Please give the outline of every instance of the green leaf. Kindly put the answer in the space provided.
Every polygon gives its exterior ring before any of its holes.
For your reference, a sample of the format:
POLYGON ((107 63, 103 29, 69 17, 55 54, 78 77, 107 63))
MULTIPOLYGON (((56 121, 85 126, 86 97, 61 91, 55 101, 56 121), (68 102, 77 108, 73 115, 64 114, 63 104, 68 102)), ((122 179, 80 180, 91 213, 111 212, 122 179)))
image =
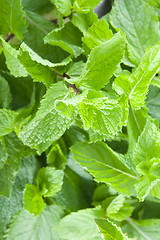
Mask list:
POLYGON ((129 217, 130 217, 133 211, 134 207, 132 207, 125 201, 125 197, 124 196, 120 194, 121 195, 119 195, 115 198, 113 200, 108 207, 106 212, 108 217, 117 221, 121 221, 125 220, 129 217))
POLYGON ((69 155, 66 167, 64 173, 64 178, 62 188, 54 197, 54 202, 61 205, 63 209, 64 209, 68 212, 73 212, 90 207, 91 201, 92 203, 92 199, 94 188, 94 183, 92 178, 88 172, 84 169, 76 162, 72 159, 71 154, 69 154, 69 155))
POLYGON ((62 240, 63 239, 68 240, 72 239, 77 240, 102 240, 102 238, 98 230, 94 221, 94 218, 97 218, 103 216, 103 210, 99 208, 95 209, 87 209, 79 211, 75 213, 71 213, 71 214, 65 217, 57 224, 56 229, 58 232, 62 240))
MULTIPOLYGON (((31 12, 27 11, 29 12, 25 12, 25 16, 28 26, 28 30, 24 35, 24 42, 34 51, 44 59, 48 59, 50 61, 54 63, 59 63, 63 61, 68 55, 68 53, 64 51, 60 48, 56 46, 52 46, 48 44, 44 44, 44 40, 43 39, 46 35, 47 34, 57 27, 57 25, 48 20, 47 20, 43 17, 35 13, 31 12), (36 42, 35 40, 36 38, 36 42)), ((69 60, 66 59, 66 63, 68 61, 69 63, 69 60)))
POLYGON ((85 9, 89 10, 87 9, 91 9, 97 6, 101 1, 102 0, 76 0, 74 3, 73 8, 75 8, 75 10, 79 10, 78 9, 83 12, 83 8, 85 11, 85 9))
POLYGON ((107 98, 104 97, 104 95, 99 93, 100 92, 93 91, 89 91, 89 92, 86 97, 79 105, 79 113, 81 118, 83 122, 84 128, 88 130, 91 127, 95 132, 96 130, 99 134, 103 134, 109 138, 115 136, 113 135, 117 134, 120 129, 120 126, 122 113, 117 101, 115 100, 111 100, 107 98))
POLYGON ((136 239, 141 240, 150 240, 154 239, 155 240, 159 240, 159 234, 160 220, 158 219, 150 219, 140 220, 136 220, 129 218, 128 217, 127 222, 122 228, 122 231, 128 234, 129 237, 136 237, 136 239))
POLYGON ((55 105, 55 101, 58 100, 62 99, 68 94, 68 90, 65 85, 61 82, 55 84, 49 89, 41 102, 41 105, 36 115, 22 130, 19 134, 19 136, 26 145, 37 148, 42 143, 46 145, 46 148, 48 148, 47 142, 50 142, 50 146, 53 140, 54 141, 55 141, 60 138, 67 128, 69 128, 72 123, 74 119, 63 116, 56 110, 55 105))
POLYGON ((23 202, 23 190, 25 186, 26 183, 31 184, 33 184, 35 180, 35 176, 37 172, 40 167, 40 165, 36 158, 33 156, 23 157, 21 166, 17 175, 14 183, 10 198, 8 200, 5 196, 0 196, 0 226, 1 224, 0 233, 0 238, 1 240, 1 235, 5 232, 9 225, 11 220, 11 217, 15 214, 22 208, 23 202))
POLYGON ((31 1, 33 0, 22 0, 22 5, 24 10, 29 10, 29 11, 41 13, 41 14, 47 12, 53 8, 53 6, 50 2, 49 0, 40 0, 42 1, 37 0, 31 1))
POLYGON ((146 101, 147 102, 147 106, 149 115, 150 115, 154 118, 158 120, 160 124, 160 103, 159 105, 160 101, 160 89, 156 87, 152 86, 150 86, 146 101))
POLYGON ((47 87, 48 87, 54 82, 55 74, 53 70, 54 70, 53 68, 66 65, 68 62, 65 61, 61 63, 51 63, 50 61, 43 59, 30 48, 24 43, 22 43, 19 51, 18 58, 23 65, 27 70, 29 74, 33 77, 34 81, 43 82, 44 82, 47 87))
POLYGON ((2 169, 1 167, 0 172, 0 195, 5 195, 3 196, 9 197, 11 193, 12 189, 13 183, 15 180, 15 178, 20 166, 24 148, 22 144, 19 139, 18 139, 14 133, 12 133, 4 137, 4 142, 5 146, 8 156, 2 169))
POLYGON ((72 20, 71 20, 74 25, 84 34, 86 33, 88 28, 92 26, 92 24, 96 23, 98 21, 98 17, 97 14, 94 13, 92 9, 87 13, 86 14, 80 13, 73 14, 72 20))
POLYGON ((45 240, 43 239, 52 240, 60 240, 59 236, 58 235, 54 229, 55 224, 60 220, 63 215, 63 212, 61 208, 56 205, 53 205, 48 207, 38 216, 33 216, 25 210, 21 210, 17 215, 15 215, 9 228, 6 235, 6 240, 14 240, 14 239, 18 240, 22 240, 22 238, 25 240, 32 240, 30 239, 39 240, 45 240))
POLYGON ((122 155, 115 152, 104 143, 102 142, 98 142, 93 144, 81 143, 77 143, 75 146, 71 147, 71 152, 72 150, 73 157, 76 161, 80 163, 80 165, 87 168, 90 173, 94 176, 96 181, 98 182, 102 182, 109 183, 116 191, 129 195, 133 194, 135 190, 133 185, 137 182, 138 178, 139 179, 127 164, 126 160, 125 159, 122 155))
POLYGON ((146 109, 142 108, 139 110, 135 110, 130 107, 129 112, 127 124, 127 128, 129 144, 128 153, 131 153, 133 150, 138 139, 138 138, 142 132, 144 127, 146 124, 147 118, 147 114, 146 109))
POLYGON ((93 89, 98 90, 100 89, 109 82, 110 77, 112 76, 123 56, 125 42, 123 37, 118 33, 112 38, 106 42, 94 48, 92 52, 91 52, 87 61, 86 66, 82 75, 79 80, 79 84, 85 88, 93 89))
POLYGON ((1 36, 0 39, 2 43, 3 47, 3 51, 6 59, 6 64, 8 68, 10 71, 10 73, 16 77, 24 77, 28 75, 27 71, 26 70, 23 66, 19 61, 17 58, 18 54, 18 50, 17 50, 13 48, 7 43, 6 42, 1 36))
POLYGON ((26 30, 26 23, 24 19, 23 18, 23 14, 22 10, 21 1, 19 0, 1 0, 0 10, 1 14, 0 19, 0 34, 13 33, 18 39, 22 40, 24 34, 26 30))
POLYGON ((99 227, 101 233, 102 233, 105 240, 127 240, 123 234, 120 228, 118 228, 116 224, 112 223, 109 219, 98 218, 100 219, 95 219, 95 221, 98 226, 98 229, 99 227))
POLYGON ((71 14, 72 4, 72 0, 50 0, 56 7, 58 10, 59 11, 65 16, 69 16, 71 14))
POLYGON ((107 41, 111 38, 113 37, 112 31, 109 28, 109 26, 107 22, 103 19, 100 20, 92 25, 87 31, 82 39, 82 41, 92 50, 94 47, 98 46, 107 41))
POLYGON ((61 47, 61 48, 69 53, 73 56, 77 57, 83 52, 81 38, 83 36, 82 34, 77 27, 75 27, 71 22, 67 22, 62 28, 56 29, 51 32, 47 35, 45 36, 44 41, 46 43, 48 43, 52 45, 61 47))
POLYGON ((66 164, 67 158, 67 149, 64 142, 62 138, 60 138, 59 141, 54 142, 52 145, 50 150, 47 155, 47 163, 48 165, 56 168, 57 169, 64 169, 66 164))
POLYGON ((159 192, 159 188, 160 190, 159 185, 160 179, 156 179, 158 178, 153 175, 150 174, 142 176, 139 182, 137 184, 136 182, 135 189, 136 187, 137 197, 138 197, 140 201, 144 201, 144 200, 149 194, 153 194, 154 197, 160 197, 159 192))
POLYGON ((129 57, 134 64, 138 65, 140 61, 148 47, 154 46, 155 44, 159 42, 160 35, 158 18, 157 17, 154 12, 153 9, 142 0, 133 0, 131 3, 130 0, 124 0, 120 1, 115 1, 115 3, 113 7, 110 15, 110 19, 111 23, 116 30, 120 29, 126 35, 128 44, 129 57))
POLYGON ((42 196, 43 195, 45 197, 49 197, 54 196, 59 190, 60 192, 63 182, 63 178, 64 174, 62 170, 56 170, 55 168, 51 167, 44 167, 40 169, 36 178, 37 186, 38 189, 42 196))
POLYGON ((155 124, 148 121, 147 120, 146 126, 145 126, 143 131, 139 138, 135 148, 134 147, 133 157, 136 167, 136 169, 140 175, 142 175, 141 179, 140 180, 136 185, 137 195, 138 193, 138 198, 142 201, 143 201, 145 197, 149 194, 150 190, 156 185, 158 181, 160 181, 159 177, 160 155, 159 148, 160 150, 160 133, 159 129, 155 126, 155 124))
POLYGON ((0 169, 2 169, 7 160, 8 156, 5 146, 3 139, 2 137, 0 140, 0 169))
POLYGON ((160 65, 160 46, 159 44, 154 46, 147 51, 145 53, 139 65, 136 69, 130 76, 126 75, 122 75, 119 77, 115 79, 113 87, 117 92, 119 94, 125 93, 128 98, 128 100, 130 103, 132 108, 139 110, 145 103, 144 102, 148 90, 149 84, 151 80, 159 69, 160 65))
MULTIPOLYGON (((160 146, 160 132, 159 130, 154 123, 147 121, 142 133, 139 138, 136 147, 134 148, 134 152, 133 156, 134 160, 136 166, 144 161, 149 168, 149 160, 153 159, 154 158, 160 158, 160 150, 159 152, 160 146)), ((147 174, 147 171, 146 172, 147 174)))
POLYGON ((39 191, 35 185, 31 185, 27 184, 25 188, 24 195, 24 201, 23 199, 25 209, 35 216, 38 215, 44 210, 45 204, 43 200, 42 196, 39 191))
POLYGON ((0 136, 3 136, 8 134, 13 131, 15 125, 15 121, 16 119, 17 113, 11 110, 5 109, 0 109, 0 136))
POLYGON ((3 78, 0 74, 0 108, 9 108, 10 102, 11 102, 11 98, 10 89, 8 83, 5 79, 6 78, 3 78))

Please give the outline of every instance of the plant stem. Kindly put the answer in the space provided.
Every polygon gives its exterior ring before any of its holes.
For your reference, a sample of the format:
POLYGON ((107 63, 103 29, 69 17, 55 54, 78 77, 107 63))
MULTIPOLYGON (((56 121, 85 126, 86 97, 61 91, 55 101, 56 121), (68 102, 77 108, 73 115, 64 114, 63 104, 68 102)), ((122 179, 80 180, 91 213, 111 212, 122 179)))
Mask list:
POLYGON ((11 40, 14 36, 14 34, 10 34, 5 40, 6 42, 10 42, 8 41, 11 40))
MULTIPOLYGON (((76 94, 77 95, 81 94, 80 93, 78 89, 75 85, 76 84, 70 84, 70 86, 74 91, 76 94)), ((63 73, 63 75, 58 73, 54 71, 56 75, 60 76, 64 78, 67 77, 65 78, 70 79, 70 75, 69 77, 66 73, 63 73)))

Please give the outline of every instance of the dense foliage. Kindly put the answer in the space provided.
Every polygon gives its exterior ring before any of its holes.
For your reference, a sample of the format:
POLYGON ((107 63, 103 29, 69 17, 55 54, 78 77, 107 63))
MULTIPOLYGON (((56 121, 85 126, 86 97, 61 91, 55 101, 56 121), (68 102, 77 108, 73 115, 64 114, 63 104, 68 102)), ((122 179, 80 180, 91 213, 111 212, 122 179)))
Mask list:
POLYGON ((160 32, 159 28, 160 12, 160 0, 115 0, 109 13, 99 19, 93 10, 102 0, 0 0, 0 240, 125 240, 129 239, 146 240, 160 240, 160 132, 159 128, 160 116, 160 32))

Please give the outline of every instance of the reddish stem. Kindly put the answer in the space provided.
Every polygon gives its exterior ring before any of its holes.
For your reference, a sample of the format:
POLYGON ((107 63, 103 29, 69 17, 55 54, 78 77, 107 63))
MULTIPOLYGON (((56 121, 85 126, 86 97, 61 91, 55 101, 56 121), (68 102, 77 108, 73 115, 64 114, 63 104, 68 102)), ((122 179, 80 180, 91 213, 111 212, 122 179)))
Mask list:
POLYGON ((14 36, 14 34, 10 34, 5 40, 6 42, 10 42, 8 41, 11 40, 14 36))
MULTIPOLYGON (((75 85, 76 84, 70 84, 70 86, 74 91, 76 94, 77 95, 81 94, 80 93, 78 89, 75 85)), ((55 73, 55 74, 64 78, 67 77, 65 78, 70 79, 70 75, 69 77, 66 73, 63 73, 63 75, 56 72, 55 73)))

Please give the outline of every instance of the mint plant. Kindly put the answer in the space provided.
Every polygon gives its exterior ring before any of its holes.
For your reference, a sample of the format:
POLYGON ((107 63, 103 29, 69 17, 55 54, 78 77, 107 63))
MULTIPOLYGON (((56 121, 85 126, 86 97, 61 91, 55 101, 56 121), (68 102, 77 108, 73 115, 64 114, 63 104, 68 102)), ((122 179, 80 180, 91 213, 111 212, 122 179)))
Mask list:
POLYGON ((13 0, 1 0, 0 7, 0 139, 0 240, 112 240, 125 240, 129 239, 146 240, 159 240, 160 232, 160 133, 159 125, 160 119, 160 31, 159 27, 160 11, 160 0, 120 0, 110 1, 111 11, 99 19, 93 10, 102 0, 13 0))

